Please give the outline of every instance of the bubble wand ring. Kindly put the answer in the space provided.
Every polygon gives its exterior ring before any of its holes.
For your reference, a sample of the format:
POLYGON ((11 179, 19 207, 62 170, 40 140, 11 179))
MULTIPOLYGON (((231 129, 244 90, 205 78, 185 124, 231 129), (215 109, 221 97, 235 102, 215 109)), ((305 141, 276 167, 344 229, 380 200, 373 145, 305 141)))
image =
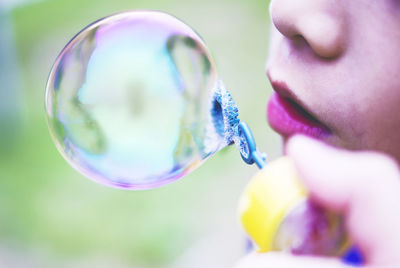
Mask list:
POLYGON ((257 148, 256 145, 255 140, 250 129, 246 123, 244 122, 240 122, 238 126, 238 136, 240 140, 239 146, 242 159, 248 164, 250 165, 254 163, 261 169, 265 166, 265 163, 266 157, 265 153, 260 153, 257 148))
POLYGON ((247 123, 241 121, 238 117, 239 114, 238 109, 229 92, 225 88, 221 80, 219 82, 218 87, 213 96, 210 114, 211 114, 213 123, 219 134, 224 137, 227 144, 235 143, 239 151, 244 162, 250 165, 255 164, 261 169, 265 166, 266 154, 258 151, 254 137, 247 123))

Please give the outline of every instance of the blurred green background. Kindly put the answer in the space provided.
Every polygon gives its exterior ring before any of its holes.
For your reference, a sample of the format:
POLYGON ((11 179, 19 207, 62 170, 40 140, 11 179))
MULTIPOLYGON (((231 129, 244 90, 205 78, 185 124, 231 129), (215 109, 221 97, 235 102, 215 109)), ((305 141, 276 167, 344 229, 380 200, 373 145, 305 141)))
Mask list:
POLYGON ((245 165, 235 147, 227 148, 219 152, 195 171, 175 183, 155 190, 136 192, 111 189, 88 180, 71 168, 58 152, 50 138, 45 120, 44 103, 44 93, 47 77, 54 60, 65 44, 81 29, 95 20, 119 11, 134 9, 152 9, 164 11, 176 16, 194 28, 203 38, 213 54, 221 77, 240 108, 240 118, 250 125, 261 150, 267 152, 270 160, 280 155, 280 138, 269 129, 265 119, 265 105, 271 91, 264 70, 267 52, 269 22, 267 1, 207 0, 54 0, 32 1, 18 4, 16 0, 0 0, 0 132, 0 267, 172 267, 176 268, 217 267, 231 267, 245 251, 245 238, 238 222, 236 213, 237 201, 243 188, 258 168, 245 165))

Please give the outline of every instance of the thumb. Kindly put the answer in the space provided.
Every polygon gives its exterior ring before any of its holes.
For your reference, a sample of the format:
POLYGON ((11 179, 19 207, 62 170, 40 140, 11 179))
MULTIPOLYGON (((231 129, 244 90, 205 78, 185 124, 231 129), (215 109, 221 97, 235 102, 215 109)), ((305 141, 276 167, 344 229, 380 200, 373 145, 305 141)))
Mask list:
POLYGON ((382 265, 387 266, 400 263, 400 232, 398 224, 400 220, 400 183, 398 167, 394 161, 383 154, 368 152, 353 152, 337 149, 303 136, 296 136, 289 140, 287 147, 287 153, 294 161, 300 176, 304 184, 309 191, 311 198, 321 205, 344 215, 349 233, 352 239, 361 249, 366 259, 367 264, 382 265))
POLYGON ((260 254, 258 253, 250 254, 241 260, 234 268, 350 268, 355 266, 350 266, 345 264, 337 259, 300 256, 295 256, 289 254, 274 252, 260 254))

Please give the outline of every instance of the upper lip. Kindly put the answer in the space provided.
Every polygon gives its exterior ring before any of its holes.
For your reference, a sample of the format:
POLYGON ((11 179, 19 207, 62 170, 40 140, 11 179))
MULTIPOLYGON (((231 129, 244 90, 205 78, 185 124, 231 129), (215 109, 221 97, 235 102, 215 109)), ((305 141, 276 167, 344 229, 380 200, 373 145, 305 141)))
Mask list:
POLYGON ((315 121, 316 121, 325 126, 318 118, 310 108, 292 91, 288 86, 285 81, 279 80, 274 80, 271 76, 269 72, 268 71, 267 75, 275 92, 282 97, 286 98, 292 102, 305 112, 305 113, 309 115, 309 117, 315 121))

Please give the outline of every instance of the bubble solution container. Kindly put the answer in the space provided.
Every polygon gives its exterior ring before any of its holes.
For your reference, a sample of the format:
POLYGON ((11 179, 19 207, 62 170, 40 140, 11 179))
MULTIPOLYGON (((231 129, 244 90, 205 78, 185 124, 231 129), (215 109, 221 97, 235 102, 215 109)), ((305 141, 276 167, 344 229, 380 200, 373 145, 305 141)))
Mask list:
POLYGON ((294 165, 290 159, 285 156, 268 164, 254 176, 246 188, 241 198, 239 208, 240 220, 259 252, 278 251, 283 251, 295 254, 330 256, 344 256, 349 248, 350 244, 342 218, 335 213, 323 209, 317 206, 309 199, 306 191, 300 182, 294 165))

